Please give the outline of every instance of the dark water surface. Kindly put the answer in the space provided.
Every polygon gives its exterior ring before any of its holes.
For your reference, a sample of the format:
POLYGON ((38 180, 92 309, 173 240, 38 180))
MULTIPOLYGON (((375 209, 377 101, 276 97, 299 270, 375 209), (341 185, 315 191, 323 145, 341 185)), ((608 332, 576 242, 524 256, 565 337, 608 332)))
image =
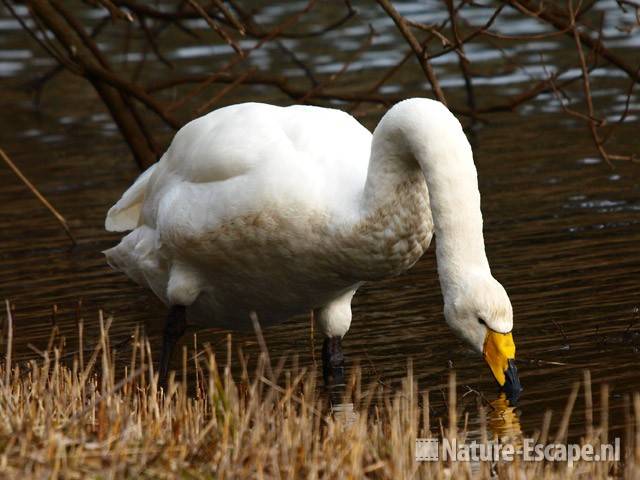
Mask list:
MULTIPOLYGON (((550 94, 515 113, 493 116, 471 134, 483 198, 486 246, 494 275, 507 288, 513 304, 521 381, 525 389, 517 413, 525 433, 540 427, 544 410, 551 409, 559 416, 574 382, 582 380, 583 369, 591 370, 596 394, 602 382, 611 385, 612 425, 623 425, 623 396, 640 389, 640 166, 618 162, 613 170, 597 158, 585 127, 562 115, 550 94)), ((64 335, 74 339, 78 315, 86 320, 89 344, 96 337, 98 309, 115 318, 111 330, 115 343, 129 335, 136 324, 143 324, 156 346, 166 309, 149 293, 107 267, 101 253, 120 238, 103 230, 104 214, 139 173, 108 114, 88 85, 66 73, 58 76, 45 89, 39 109, 21 86, 48 69, 51 61, 26 39, 13 20, 0 11, 0 145, 67 219, 79 243, 73 249, 61 228, 6 167, 0 166, 0 294, 15 305, 15 358, 26 359, 36 356, 28 344, 43 349, 50 335, 53 304, 57 306, 56 322, 64 335)), ((392 384, 404 375, 410 357, 421 388, 430 390, 436 414, 443 405, 443 391, 451 366, 457 371, 462 406, 470 413, 470 425, 478 424, 475 408, 478 391, 490 402, 498 396, 488 368, 452 335, 444 323, 433 248, 405 275, 362 287, 354 301, 354 320, 343 345, 351 364, 360 363, 367 380, 392 384)), ((365 12, 380 33, 372 50, 360 60, 359 71, 375 73, 399 60, 405 50, 387 21, 370 5, 365 12)), ((309 319, 301 318, 265 331, 272 357, 298 355, 303 366, 309 364, 309 319)), ((332 35, 340 48, 338 52, 311 43, 306 48, 318 72, 329 73, 340 68, 340 54, 356 49, 368 26, 360 20, 332 35)), ((480 101, 516 91, 529 76, 537 76, 534 53, 518 51, 523 62, 532 64, 528 72, 506 71, 503 75, 478 79, 480 101)), ((170 54, 184 70, 203 71, 209 58, 228 51, 196 44, 173 49, 170 54)), ((622 111, 625 98, 611 86, 618 86, 615 73, 605 67, 593 94, 613 117, 622 111)), ((626 153, 640 151, 637 96, 632 98, 629 120, 621 127, 615 149, 626 153)), ((429 95, 415 66, 386 88, 400 95, 429 95)), ((463 98, 453 56, 440 57, 438 67, 446 93, 463 98)), ((561 64, 568 52, 555 39, 532 43, 532 50, 548 52, 553 64, 561 64)), ((480 69, 501 61, 496 49, 476 47, 468 53, 480 69)), ((259 89, 238 94, 233 100, 263 99, 283 104, 288 102, 276 93, 259 89)), ((619 51, 633 60, 633 48, 639 44, 638 35, 619 39, 619 51)), ((509 23, 509 14, 498 26, 521 32, 537 33, 540 25, 509 23)), ((421 3, 400 3, 402 13, 427 21, 421 3)), ((198 341, 225 344, 225 333, 200 330, 198 341)), ((580 396, 574 410, 572 433, 580 434, 584 403, 580 396)), ((263 69, 274 68, 278 55, 265 53, 252 60, 263 69)), ((233 335, 236 343, 255 350, 254 335, 233 335)), ((375 109, 361 119, 372 128, 384 110, 375 109)), ((490 12, 487 8, 470 21, 482 23, 490 12)), ((266 9, 264 17, 283 15, 266 9)), ((299 2, 291 2, 291 9, 301 8, 299 2)))

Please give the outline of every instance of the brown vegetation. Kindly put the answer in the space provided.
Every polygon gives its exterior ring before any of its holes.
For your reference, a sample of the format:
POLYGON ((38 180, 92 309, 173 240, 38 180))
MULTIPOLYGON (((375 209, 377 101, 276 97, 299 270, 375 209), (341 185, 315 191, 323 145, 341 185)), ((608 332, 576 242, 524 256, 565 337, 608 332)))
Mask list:
MULTIPOLYGON (((390 479, 425 478, 606 478, 611 475, 634 478, 639 474, 640 395, 634 396, 634 414, 627 417, 626 452, 622 462, 578 462, 570 467, 565 463, 521 462, 418 462, 414 461, 416 437, 457 438, 461 441, 473 434, 483 439, 494 437, 506 423, 517 424, 517 415, 508 406, 496 412, 497 404, 479 405, 480 432, 469 432, 456 410, 455 376, 450 376, 447 418, 431 418, 428 391, 420 395, 410 369, 401 387, 391 394, 383 393, 379 383, 362 390, 359 372, 354 372, 346 398, 352 399, 358 413, 351 417, 329 410, 322 391, 316 387, 315 372, 282 363, 272 366, 264 350, 253 373, 249 374, 246 358, 239 356, 240 373, 235 379, 231 372, 231 351, 217 352, 208 346, 190 356, 184 348, 182 380, 171 380, 167 393, 159 392, 148 341, 135 331, 127 347, 110 345, 108 333, 111 321, 100 318, 101 333, 96 345, 86 348, 81 342, 78 351, 66 354, 52 341, 40 360, 18 365, 11 360, 12 315, 7 303, 6 325, 8 343, 4 365, 0 365, 0 473, 6 478, 386 478, 390 479)), ((607 389, 603 389, 600 402, 600 424, 593 425, 593 403, 589 376, 585 374, 584 395, 588 409, 584 442, 607 442, 607 389)), ((535 436, 541 443, 566 441, 567 427, 580 385, 576 383, 556 432, 550 428, 550 415, 535 436)), ((521 437, 515 434, 502 440, 517 443, 521 437)))

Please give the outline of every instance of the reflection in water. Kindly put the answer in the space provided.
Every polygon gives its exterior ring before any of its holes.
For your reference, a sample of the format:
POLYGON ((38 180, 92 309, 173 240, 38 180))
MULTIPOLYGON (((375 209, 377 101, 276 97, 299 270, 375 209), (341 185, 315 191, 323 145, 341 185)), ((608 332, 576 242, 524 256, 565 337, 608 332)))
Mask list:
POLYGON ((522 432, 520 423, 519 414, 515 406, 512 406, 504 393, 500 393, 497 399, 490 403, 490 409, 488 413, 488 425, 490 433, 493 435, 493 440, 502 440, 507 439, 515 444, 520 444, 522 437, 522 432))
POLYGON ((359 413, 354 407, 354 403, 336 403, 331 405, 331 414, 335 420, 347 426, 354 424, 359 418, 359 413))

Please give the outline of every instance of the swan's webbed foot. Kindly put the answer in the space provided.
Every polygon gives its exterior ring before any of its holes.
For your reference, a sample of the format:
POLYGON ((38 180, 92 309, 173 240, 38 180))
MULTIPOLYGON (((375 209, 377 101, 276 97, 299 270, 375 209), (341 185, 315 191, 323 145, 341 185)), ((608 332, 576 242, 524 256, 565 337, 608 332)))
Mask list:
POLYGON ((186 317, 186 307, 181 305, 177 305, 170 308, 166 321, 163 333, 163 342, 162 351, 159 364, 159 387, 163 389, 166 394, 170 362, 176 345, 179 340, 184 334, 187 328, 186 317))
POLYGON ((329 337, 325 338, 322 351, 323 373, 325 387, 331 389, 335 387, 342 387, 345 385, 344 368, 345 361, 341 346, 341 337, 329 337))

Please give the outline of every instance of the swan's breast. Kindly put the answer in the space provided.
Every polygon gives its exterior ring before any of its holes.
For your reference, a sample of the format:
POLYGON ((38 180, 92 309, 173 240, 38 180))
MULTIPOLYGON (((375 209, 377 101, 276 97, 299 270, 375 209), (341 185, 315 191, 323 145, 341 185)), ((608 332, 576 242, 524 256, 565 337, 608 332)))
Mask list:
POLYGON ((351 258, 353 268, 363 280, 375 279, 398 274, 410 268, 423 254, 429 246, 433 232, 433 224, 427 188, 423 177, 419 176, 398 184, 391 195, 374 210, 366 215, 358 224, 345 242, 344 254, 351 258))

